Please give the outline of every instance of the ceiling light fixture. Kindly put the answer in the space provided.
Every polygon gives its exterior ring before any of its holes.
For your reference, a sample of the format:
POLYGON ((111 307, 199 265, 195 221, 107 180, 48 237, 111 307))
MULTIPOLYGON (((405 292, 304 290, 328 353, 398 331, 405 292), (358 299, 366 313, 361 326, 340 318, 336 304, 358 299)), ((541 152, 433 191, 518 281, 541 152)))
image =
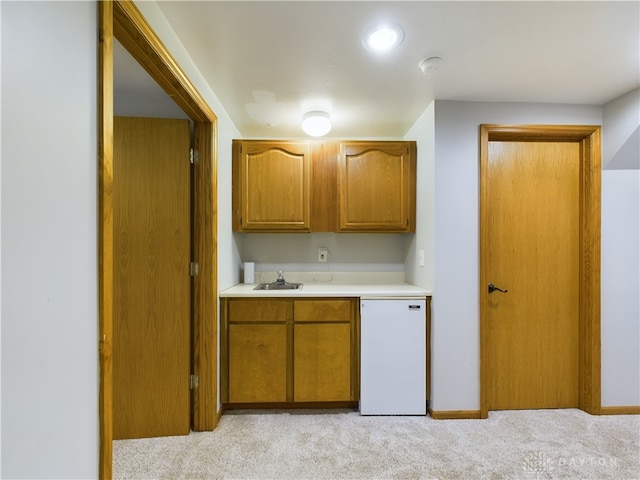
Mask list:
POLYGON ((424 75, 429 75, 433 73, 438 70, 442 62, 442 57, 430 57, 423 60, 419 63, 419 67, 424 75))
POLYGON ((404 31, 400 25, 390 23, 388 24, 380 25, 368 31, 363 40, 363 45, 369 50, 378 53, 385 53, 400 45, 404 39, 404 31))
POLYGON ((318 137, 326 135, 330 131, 332 126, 329 114, 323 111, 310 111, 304 115, 302 123, 302 128, 305 133, 311 136, 318 137))

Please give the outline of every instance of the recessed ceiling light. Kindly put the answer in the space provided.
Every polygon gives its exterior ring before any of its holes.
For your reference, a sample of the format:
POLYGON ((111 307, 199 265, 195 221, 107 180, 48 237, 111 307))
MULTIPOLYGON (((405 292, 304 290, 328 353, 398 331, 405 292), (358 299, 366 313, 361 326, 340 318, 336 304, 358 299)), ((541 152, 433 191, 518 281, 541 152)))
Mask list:
POLYGON ((330 121, 329 114, 323 111, 311 111, 304 115, 302 123, 302 128, 304 132, 311 136, 317 137, 326 135, 330 131, 332 126, 330 121))
POLYGON ((400 45, 404 39, 404 31, 400 25, 389 23, 387 24, 379 25, 368 31, 363 39, 363 45, 369 50, 378 53, 382 53, 387 52, 400 45))

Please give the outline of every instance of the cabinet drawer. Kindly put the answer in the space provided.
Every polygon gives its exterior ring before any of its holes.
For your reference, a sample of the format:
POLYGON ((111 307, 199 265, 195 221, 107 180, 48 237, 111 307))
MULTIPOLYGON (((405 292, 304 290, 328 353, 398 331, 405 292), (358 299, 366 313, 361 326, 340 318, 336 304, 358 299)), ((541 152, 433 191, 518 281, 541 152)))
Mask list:
POLYGON ((230 323, 247 322, 285 322, 287 318, 287 300, 274 300, 268 299, 266 300, 231 300, 228 304, 228 318, 230 323))
POLYGON ((300 300, 294 301, 294 322, 350 322, 352 317, 352 301, 347 299, 341 300, 300 300))

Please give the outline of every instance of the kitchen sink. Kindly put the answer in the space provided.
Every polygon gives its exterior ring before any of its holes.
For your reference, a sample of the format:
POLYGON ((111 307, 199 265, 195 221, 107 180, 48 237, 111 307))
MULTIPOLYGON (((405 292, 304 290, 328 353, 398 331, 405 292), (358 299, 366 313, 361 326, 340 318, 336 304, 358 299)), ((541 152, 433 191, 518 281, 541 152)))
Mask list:
POLYGON ((254 287, 254 290, 298 290, 302 288, 303 284, 301 283, 291 283, 287 282, 283 283, 271 282, 273 283, 261 283, 254 287))

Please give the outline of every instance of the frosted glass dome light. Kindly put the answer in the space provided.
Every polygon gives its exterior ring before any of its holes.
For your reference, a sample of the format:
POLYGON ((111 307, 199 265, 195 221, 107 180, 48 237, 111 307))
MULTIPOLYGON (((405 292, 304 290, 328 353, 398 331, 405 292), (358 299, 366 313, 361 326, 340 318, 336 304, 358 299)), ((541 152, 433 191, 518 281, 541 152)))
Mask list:
POLYGON ((311 111, 304 115, 302 123, 302 128, 305 133, 311 136, 318 137, 326 135, 331 129, 332 125, 328 113, 321 111, 311 111))

